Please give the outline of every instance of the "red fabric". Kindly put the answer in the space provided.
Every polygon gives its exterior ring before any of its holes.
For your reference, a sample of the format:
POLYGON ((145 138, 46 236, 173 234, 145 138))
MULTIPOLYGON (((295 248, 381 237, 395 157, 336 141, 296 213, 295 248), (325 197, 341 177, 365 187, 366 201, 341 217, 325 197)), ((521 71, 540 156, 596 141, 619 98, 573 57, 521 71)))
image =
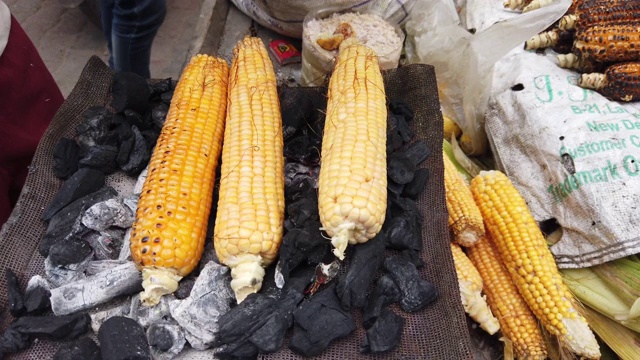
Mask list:
POLYGON ((0 226, 5 223, 19 195, 25 180, 28 168, 41 137, 64 99, 55 81, 40 57, 35 47, 19 24, 12 15, 10 32, 7 45, 0 58, 0 226))

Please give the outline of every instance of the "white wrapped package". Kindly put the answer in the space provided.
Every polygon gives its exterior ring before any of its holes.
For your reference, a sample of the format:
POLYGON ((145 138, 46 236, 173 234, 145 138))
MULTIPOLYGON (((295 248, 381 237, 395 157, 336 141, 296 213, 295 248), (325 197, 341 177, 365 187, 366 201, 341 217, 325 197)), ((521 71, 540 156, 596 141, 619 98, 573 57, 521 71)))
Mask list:
POLYGON ((521 50, 512 52, 496 64, 488 111, 486 115, 486 129, 498 165, 512 180, 527 202, 536 220, 540 221, 555 218, 563 229, 562 238, 550 248, 560 268, 588 267, 640 252, 640 105, 609 101, 598 93, 577 86, 578 73, 557 67, 553 51, 544 56, 521 50))

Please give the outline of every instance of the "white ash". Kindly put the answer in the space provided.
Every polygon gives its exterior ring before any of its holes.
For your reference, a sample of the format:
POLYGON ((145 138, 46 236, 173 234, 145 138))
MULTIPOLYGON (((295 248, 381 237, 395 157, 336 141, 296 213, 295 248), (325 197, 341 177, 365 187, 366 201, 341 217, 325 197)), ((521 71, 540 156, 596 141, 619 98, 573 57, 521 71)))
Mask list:
POLYGON ((126 206, 135 214, 138 205, 139 195, 130 195, 132 196, 124 197, 123 200, 123 204, 126 206))
POLYGON ((217 336, 219 317, 229 311, 231 304, 234 300, 234 295, 230 287, 230 273, 228 268, 210 261, 202 270, 196 281, 189 297, 183 300, 172 300, 169 304, 172 316, 184 330, 186 339, 193 348, 203 350, 212 346, 217 336))
POLYGON ((128 228, 125 233, 122 243, 122 245, 119 256, 118 255, 118 260, 131 260, 130 240, 131 234, 131 228, 128 228))
POLYGON ((148 306, 142 305, 139 294, 135 294, 131 299, 129 314, 129 317, 137 321, 145 329, 154 323, 162 320, 171 318, 169 304, 171 300, 176 299, 172 296, 168 295, 161 297, 160 302, 154 306, 148 306))
POLYGON ((277 288, 282 289, 285 284, 285 280, 281 270, 282 266, 281 260, 280 259, 276 265, 276 266, 274 274, 275 283, 277 287, 277 288))
POLYGON ((107 260, 117 258, 123 245, 123 241, 125 234, 125 230, 117 227, 111 227, 102 231, 92 231, 82 238, 89 243, 93 249, 95 254, 95 258, 99 260, 107 260))
POLYGON ((36 288, 41 287, 47 290, 51 290, 51 285, 47 279, 46 279, 40 275, 35 275, 29 279, 25 292, 25 293, 29 293, 31 291, 36 288))
POLYGON ((186 340, 184 332, 180 326, 173 320, 165 320, 155 323, 150 326, 147 331, 147 338, 151 346, 152 356, 154 360, 170 360, 175 359, 178 354, 182 351, 186 343, 186 340), (170 335, 171 341, 171 347, 165 351, 161 351, 157 348, 153 346, 153 333, 160 330, 170 335))
POLYGON ((148 169, 148 165, 139 175, 133 190, 133 195, 137 195, 139 196, 141 194, 144 183, 147 177, 148 169))
POLYGON ((88 311, 91 319, 91 326, 93 331, 97 334, 100 327, 106 320, 112 317, 117 316, 125 316, 129 317, 130 301, 122 301, 106 309, 100 310, 96 310, 92 309, 88 311))
POLYGON ((94 260, 89 263, 87 268, 84 273, 88 276, 92 276, 104 271, 109 270, 127 263, 130 261, 122 260, 94 260))
POLYGON ((86 278, 85 273, 84 273, 93 257, 93 252, 91 254, 81 261, 81 262, 64 266, 54 266, 48 256, 44 262, 45 274, 46 278, 51 285, 51 288, 56 288, 86 278))
POLYGON ((131 294, 141 290, 141 284, 142 280, 141 275, 133 262, 128 262, 123 264, 78 281, 51 290, 51 306, 55 315, 64 315, 91 308, 97 305, 104 303, 118 296, 131 294))
POLYGON ((116 198, 97 203, 92 206, 86 211, 82 217, 82 224, 86 226, 87 228, 99 231, 103 231, 113 226, 124 228, 130 228, 135 218, 135 213, 129 206, 125 205, 123 198, 118 197, 116 198))

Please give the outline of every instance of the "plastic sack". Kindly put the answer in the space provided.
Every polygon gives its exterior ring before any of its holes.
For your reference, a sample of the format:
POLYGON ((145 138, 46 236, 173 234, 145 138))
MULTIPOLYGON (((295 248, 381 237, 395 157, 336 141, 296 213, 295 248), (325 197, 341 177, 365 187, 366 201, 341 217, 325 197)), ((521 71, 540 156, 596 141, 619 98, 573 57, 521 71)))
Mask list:
MULTIPOLYGON (((496 62, 515 48, 521 47, 526 40, 547 28, 561 17, 571 4, 571 0, 558 0, 548 6, 526 13, 511 17, 493 24, 485 28, 476 29, 476 33, 472 34, 463 27, 454 2, 450 0, 423 0, 416 3, 406 24, 407 40, 405 46, 408 62, 413 63, 424 63, 433 65, 436 71, 441 98, 443 112, 456 120, 465 134, 471 137, 471 148, 467 149, 469 154, 476 155, 485 153, 488 147, 484 124, 484 118, 492 82, 493 67, 496 62)), ((483 1, 494 14, 507 13, 514 14, 503 8, 502 0, 483 1)), ((467 0, 465 13, 468 20, 473 5, 471 0, 467 0)))
POLYGON ((407 20, 412 7, 416 0, 326 0, 322 1, 290 0, 269 1, 265 0, 231 0, 235 5, 244 13, 264 27, 286 36, 297 38, 302 38, 303 22, 308 13, 312 10, 319 7, 345 9, 350 8, 370 13, 374 13, 393 24, 402 24, 407 20))

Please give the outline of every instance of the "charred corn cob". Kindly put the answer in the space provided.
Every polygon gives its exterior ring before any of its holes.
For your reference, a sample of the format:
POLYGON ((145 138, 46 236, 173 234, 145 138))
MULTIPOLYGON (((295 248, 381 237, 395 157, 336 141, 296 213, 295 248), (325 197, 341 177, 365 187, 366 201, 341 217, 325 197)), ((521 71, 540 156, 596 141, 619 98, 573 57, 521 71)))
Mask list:
POLYGON ((567 54, 561 54, 557 56, 558 62, 558 67, 572 69, 581 73, 588 73, 601 71, 605 67, 606 63, 600 63, 596 62, 591 59, 587 59, 583 58, 571 53, 567 54))
POLYGON ((342 42, 329 84, 328 99, 321 154, 322 155, 318 189, 319 195, 319 214, 323 228, 331 238, 334 254, 340 259, 344 259, 344 252, 348 244, 363 243, 374 237, 380 230, 384 222, 387 202, 386 147, 386 125, 387 115, 384 85, 376 54, 369 48, 361 44, 353 37, 342 42))
POLYGON ((255 37, 246 37, 235 46, 229 81, 228 110, 223 146, 219 198, 214 234, 214 247, 219 260, 231 269, 231 286, 239 303, 247 296, 260 290, 264 275, 264 268, 276 258, 283 234, 284 202, 284 169, 282 123, 274 69, 266 49, 261 40, 255 37))
POLYGON ((228 66, 225 61, 205 55, 195 55, 184 70, 176 87, 165 122, 150 160, 148 174, 141 193, 131 235, 131 254, 138 267, 142 270, 144 291, 140 297, 145 304, 155 305, 162 295, 174 292, 177 288, 179 280, 191 272, 197 264, 202 254, 213 193, 215 171, 221 147, 226 105, 228 66))
POLYGON ((519 291, 535 315, 552 335, 557 335, 562 345, 579 356, 590 359, 596 359, 600 357, 599 347, 594 335, 584 318, 580 316, 574 306, 575 300, 562 280, 554 259, 537 224, 529 210, 526 203, 506 175, 498 171, 483 171, 471 181, 471 189, 475 200, 481 211, 489 232, 504 263, 519 291))
POLYGON ((524 49, 527 50, 535 50, 550 47, 555 51, 559 53, 566 53, 571 52, 573 44, 574 33, 571 31, 563 31, 557 28, 556 28, 549 31, 543 32, 534 36, 525 42, 524 49))
POLYGON ((576 32, 574 46, 574 53, 582 57, 591 59, 598 62, 617 62, 632 61, 640 59, 640 25, 596 25, 576 32))
POLYGON ((604 73, 598 73, 582 74, 578 84, 580 87, 593 89, 599 92, 603 95, 613 100, 629 102, 640 99, 640 63, 634 62, 629 63, 621 63, 612 65, 607 68, 604 73))
POLYGON ((458 280, 462 303, 465 310, 469 316, 477 322, 483 330, 492 335, 496 333, 500 328, 498 321, 492 313, 485 298, 481 293, 483 289, 483 280, 475 266, 471 262, 467 256, 457 244, 451 243, 451 249, 458 280))
POLYGON ((474 245, 480 237, 484 236, 484 227, 481 213, 474 201, 469 186, 462 175, 459 173, 447 155, 443 153, 444 168, 445 172, 444 175, 447 207, 449 214, 448 222, 453 234, 455 242, 466 247, 474 245))
POLYGON ((558 26, 569 26, 574 25, 576 29, 584 29, 594 25, 599 25, 632 24, 636 23, 640 18, 640 1, 636 0, 587 0, 581 2, 576 8, 573 18, 566 18, 563 25, 562 18, 558 26))
POLYGON ((518 359, 547 359, 547 351, 544 339, 538 321, 521 295, 506 269, 502 263, 498 254, 491 243, 488 236, 479 240, 477 244, 467 250, 468 257, 479 273, 484 283, 484 289, 489 305, 499 322, 501 333, 513 343, 514 350, 518 359))

